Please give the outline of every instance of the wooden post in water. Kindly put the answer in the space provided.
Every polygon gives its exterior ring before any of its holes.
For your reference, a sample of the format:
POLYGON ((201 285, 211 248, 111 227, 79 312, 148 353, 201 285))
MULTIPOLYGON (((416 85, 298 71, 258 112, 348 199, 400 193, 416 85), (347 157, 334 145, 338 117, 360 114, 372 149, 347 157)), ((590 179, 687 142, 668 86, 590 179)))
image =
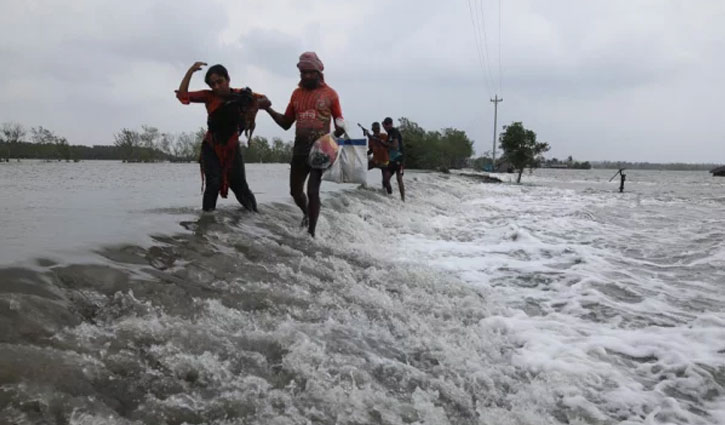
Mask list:
POLYGON ((494 103, 495 107, 494 122, 493 148, 492 155, 492 172, 496 172, 496 162, 495 164, 496 156, 496 146, 497 124, 497 111, 498 103, 503 101, 503 98, 499 98, 496 94, 494 99, 489 100, 494 103))

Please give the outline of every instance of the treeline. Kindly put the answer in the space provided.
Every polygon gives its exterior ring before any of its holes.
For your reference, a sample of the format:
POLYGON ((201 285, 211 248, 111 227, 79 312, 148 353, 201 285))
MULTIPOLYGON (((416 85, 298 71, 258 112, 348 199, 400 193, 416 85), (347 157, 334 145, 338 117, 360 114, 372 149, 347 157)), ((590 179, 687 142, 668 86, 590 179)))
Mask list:
POLYGON ((35 159, 76 161, 81 160, 120 160, 120 155, 118 150, 115 146, 105 145, 86 146, 82 145, 58 145, 47 143, 37 144, 26 142, 19 142, 12 144, 5 142, 0 142, 0 159, 18 158, 19 159, 35 159))
POLYGON ((540 164, 540 168, 551 168, 574 169, 590 169, 593 167, 589 161, 575 161, 571 155, 565 160, 561 161, 556 158, 547 159, 543 159, 540 164))
MULTIPOLYGON (((122 129, 115 137, 114 145, 118 148, 122 160, 129 162, 148 162, 168 160, 173 161, 197 161, 200 156, 201 145, 207 129, 200 128, 195 132, 184 132, 177 134, 161 133, 154 127, 142 126, 141 131, 126 129, 122 129)), ((292 155, 292 143, 278 138, 273 138, 271 146, 267 138, 256 136, 249 141, 249 146, 241 148, 246 163, 290 163, 292 155)))
MULTIPOLYGON (((143 125, 138 129, 124 128, 114 135, 113 145, 70 145, 66 139, 42 127, 32 128, 28 133, 20 124, 6 123, 0 128, 0 157, 11 158, 29 158, 59 160, 121 160, 127 162, 198 161, 202 140, 207 130, 200 128, 196 132, 166 133, 153 126, 143 125)), ((445 170, 470 166, 470 159, 473 154, 473 142, 464 131, 453 128, 445 128, 438 131, 425 130, 416 123, 406 118, 401 118, 399 127, 404 141, 406 168, 445 170)), ((293 143, 275 137, 270 141, 263 137, 255 136, 242 152, 247 163, 290 163, 293 143)))
POLYGON ((190 160, 199 149, 194 146, 199 136, 193 133, 184 133, 177 135, 159 132, 156 128, 148 126, 142 126, 142 131, 123 129, 114 136, 114 145, 100 145, 90 146, 69 144, 66 138, 58 135, 42 126, 32 128, 28 131, 21 125, 17 123, 4 123, 0 128, 0 158, 7 160, 11 158, 24 159, 69 160, 122 160, 132 162, 174 160, 190 160))
POLYGON ((709 171, 723 164, 707 163, 698 163, 694 164, 686 163, 660 163, 638 162, 614 161, 594 161, 591 163, 593 168, 602 169, 622 169, 620 168, 631 169, 658 170, 693 171, 709 171))
POLYGON ((60 137, 42 126, 31 128, 29 133, 19 123, 6 122, 0 128, 0 159, 10 160, 8 158, 36 158, 36 157, 48 159, 71 159, 72 155, 71 147, 68 142, 64 137, 60 137), (34 143, 30 143, 26 141, 28 135, 34 143), (38 157, 35 155, 37 150, 38 157))
POLYGON ((446 171, 450 169, 461 168, 468 166, 473 152, 473 142, 464 131, 453 128, 445 128, 439 131, 427 131, 411 120, 401 117, 399 120, 400 124, 398 128, 403 138, 406 168, 442 170, 446 171))
POLYGON ((243 157, 245 162, 250 163, 290 163, 292 158, 293 146, 292 142, 286 142, 279 138, 273 138, 271 145, 265 137, 254 136, 247 147, 242 148, 243 157))
MULTIPOLYGON (((121 160, 125 162, 156 162, 160 161, 191 162, 198 160, 202 141, 207 130, 201 128, 195 132, 183 132, 175 134, 161 132, 155 127, 144 125, 139 129, 123 129, 114 135, 114 144, 89 146, 81 145, 70 145, 66 139, 41 126, 32 128, 28 132, 22 125, 15 123, 5 123, 0 128, 0 159, 36 159, 76 161, 81 160, 121 160)), ((246 162, 262 162, 269 163, 280 162, 289 163, 292 155, 292 143, 276 138, 270 143, 265 137, 254 137, 249 147, 242 149, 246 162)))
POLYGON ((193 161, 198 159, 202 140, 207 130, 201 128, 195 132, 183 132, 176 134, 160 132, 156 127, 142 125, 140 130, 124 128, 114 136, 114 145, 118 150, 121 159, 125 162, 154 162, 167 160, 176 161, 193 161))

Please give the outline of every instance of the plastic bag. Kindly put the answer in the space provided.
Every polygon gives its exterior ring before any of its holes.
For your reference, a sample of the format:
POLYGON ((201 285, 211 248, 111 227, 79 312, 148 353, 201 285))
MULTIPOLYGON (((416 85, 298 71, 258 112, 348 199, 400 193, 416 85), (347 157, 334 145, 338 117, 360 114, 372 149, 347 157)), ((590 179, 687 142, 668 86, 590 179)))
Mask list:
POLYGON ((367 158, 367 139, 338 139, 337 143, 339 146, 338 158, 332 165, 323 175, 323 180, 339 183, 353 183, 366 184, 368 159, 367 158))
POLYGON ((323 176, 323 180, 330 181, 337 183, 343 183, 344 181, 343 177, 342 162, 343 150, 339 151, 338 158, 328 169, 324 171, 323 176))
POLYGON ((339 147, 334 137, 329 133, 317 139, 313 144, 308 157, 308 163, 312 168, 325 170, 332 166, 337 159, 339 147))

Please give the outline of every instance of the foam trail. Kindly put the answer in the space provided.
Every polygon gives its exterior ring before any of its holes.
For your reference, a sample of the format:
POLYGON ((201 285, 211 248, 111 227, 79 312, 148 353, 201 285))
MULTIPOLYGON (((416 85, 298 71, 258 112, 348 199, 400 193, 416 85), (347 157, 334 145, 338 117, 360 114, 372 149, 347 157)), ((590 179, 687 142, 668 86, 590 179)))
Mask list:
POLYGON ((407 203, 373 188, 326 195, 315 241, 298 228, 299 214, 290 203, 265 204, 258 216, 225 209, 184 223, 185 233, 155 236, 153 247, 126 245, 98 250, 103 260, 90 264, 49 264, 32 269, 4 269, 0 300, 4 338, 0 347, 0 421, 25 424, 63 420, 70 423, 367 424, 490 424, 719 424, 723 417, 725 326, 721 237, 724 223, 714 202, 699 202, 686 187, 664 195, 653 185, 641 193, 614 197, 586 178, 572 188, 553 177, 534 177, 529 185, 487 185, 459 176, 407 172, 407 203))

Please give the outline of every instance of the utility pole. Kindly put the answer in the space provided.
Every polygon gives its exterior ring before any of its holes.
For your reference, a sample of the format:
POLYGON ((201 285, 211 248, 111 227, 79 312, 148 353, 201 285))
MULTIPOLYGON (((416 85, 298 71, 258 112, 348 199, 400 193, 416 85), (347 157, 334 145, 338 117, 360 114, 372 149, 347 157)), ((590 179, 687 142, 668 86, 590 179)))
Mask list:
POLYGON ((493 143, 492 164, 492 168, 495 173, 496 167, 495 163, 496 155, 496 147, 497 125, 497 109, 498 103, 503 101, 503 98, 498 98, 497 93, 494 99, 489 100, 494 103, 495 107, 494 120, 494 126, 493 143))

